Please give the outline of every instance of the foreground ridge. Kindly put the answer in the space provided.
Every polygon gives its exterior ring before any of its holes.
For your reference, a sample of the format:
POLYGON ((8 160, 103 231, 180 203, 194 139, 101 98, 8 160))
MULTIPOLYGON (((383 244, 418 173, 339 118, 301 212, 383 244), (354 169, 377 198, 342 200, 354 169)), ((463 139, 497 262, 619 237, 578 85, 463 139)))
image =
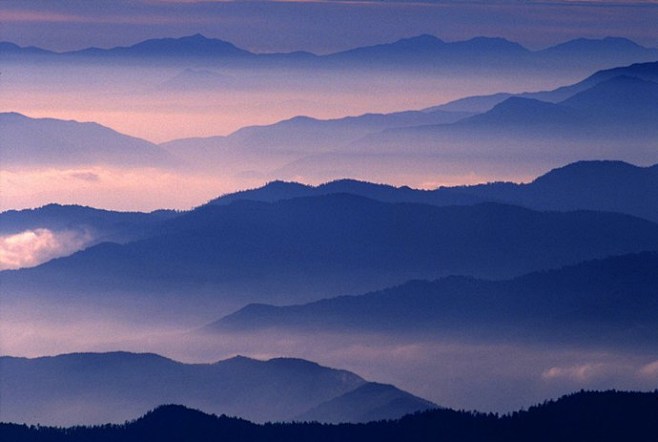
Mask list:
POLYGON ((177 405, 167 405, 159 407, 136 420, 119 425, 62 428, 4 424, 0 424, 0 438, 16 442, 29 441, 41 442, 58 441, 136 441, 147 440, 170 441, 208 441, 212 440, 233 441, 400 441, 454 440, 459 441, 540 441, 571 440, 600 442, 617 440, 654 441, 658 433, 658 390, 646 393, 634 392, 621 392, 612 390, 603 392, 587 392, 583 391, 503 416, 473 412, 438 409, 408 415, 400 419, 359 424, 282 423, 258 425, 242 419, 207 414, 177 405))

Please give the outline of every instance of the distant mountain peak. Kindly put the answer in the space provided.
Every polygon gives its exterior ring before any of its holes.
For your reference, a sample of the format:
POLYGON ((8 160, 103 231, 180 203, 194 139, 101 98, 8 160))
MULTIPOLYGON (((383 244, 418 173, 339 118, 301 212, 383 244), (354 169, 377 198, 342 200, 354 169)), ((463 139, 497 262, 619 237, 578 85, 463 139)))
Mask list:
POLYGON ((410 43, 419 44, 444 44, 445 42, 439 38, 433 35, 429 34, 421 34, 416 36, 400 39, 392 44, 412 44, 410 43))
POLYGON ((560 182, 571 182, 572 180, 581 181, 587 177, 599 177, 603 180, 611 180, 611 174, 621 174, 632 173, 642 168, 623 161, 613 160, 583 160, 550 170, 550 171, 534 180, 533 183, 538 184, 542 184, 555 181, 560 182))
POLYGON ((108 49, 90 48, 78 51, 70 52, 67 54, 94 56, 108 55, 150 57, 192 57, 245 56, 253 55, 252 53, 240 48, 229 42, 222 40, 213 38, 209 38, 199 33, 191 35, 175 38, 170 37, 150 39, 129 46, 117 47, 108 49))
POLYGON ((545 49, 544 52, 551 52, 556 53, 568 51, 574 51, 575 54, 578 51, 615 51, 632 50, 630 51, 644 50, 648 49, 627 38, 609 36, 602 38, 578 38, 567 41, 545 49))
POLYGON ((464 124, 508 124, 518 125, 537 124, 542 125, 550 123, 561 124, 573 124, 576 120, 573 110, 568 107, 531 98, 513 96, 506 99, 493 107, 490 111, 462 120, 464 124))
POLYGON ((188 36, 181 37, 181 40, 209 40, 207 37, 200 33, 198 33, 188 36))

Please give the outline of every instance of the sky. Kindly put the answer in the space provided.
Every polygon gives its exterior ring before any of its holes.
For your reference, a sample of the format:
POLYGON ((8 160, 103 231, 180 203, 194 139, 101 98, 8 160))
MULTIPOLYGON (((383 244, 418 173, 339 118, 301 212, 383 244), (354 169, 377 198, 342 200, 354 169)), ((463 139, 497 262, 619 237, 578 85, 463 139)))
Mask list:
POLYGON ((150 38, 177 37, 198 33, 230 41, 241 47, 257 52, 269 52, 303 50, 319 53, 328 53, 363 45, 374 44, 425 33, 433 34, 447 41, 462 40, 481 35, 501 37, 516 41, 533 50, 579 37, 598 38, 608 36, 627 37, 643 45, 658 47, 658 36, 654 28, 658 20, 658 1, 611 1, 601 0, 581 1, 559 0, 536 1, 500 0, 489 2, 469 0, 359 1, 339 0, 245 1, 143 0, 52 1, 48 0, 6 0, 0 3, 0 40, 58 51, 74 50, 92 46, 105 47, 128 45, 150 38))

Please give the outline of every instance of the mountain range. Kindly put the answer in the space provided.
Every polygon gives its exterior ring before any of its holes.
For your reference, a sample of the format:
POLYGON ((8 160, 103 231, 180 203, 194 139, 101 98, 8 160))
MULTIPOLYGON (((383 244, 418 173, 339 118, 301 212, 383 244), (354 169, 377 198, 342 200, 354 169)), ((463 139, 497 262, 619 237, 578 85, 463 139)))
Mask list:
POLYGON ((299 176, 313 177, 317 180, 329 180, 347 176, 368 178, 374 176, 398 180, 406 168, 423 176, 450 170, 446 165, 468 163, 469 167, 501 169, 509 174, 508 159, 549 167, 584 159, 616 159, 646 164, 657 162, 653 141, 658 137, 658 61, 598 72, 580 82, 550 91, 514 95, 510 94, 468 98, 424 110, 326 120, 299 117, 266 126, 245 127, 227 136, 176 140, 161 144, 171 155, 203 169, 219 167, 226 173, 234 173, 249 164, 249 170, 280 179, 299 176))
POLYGON ((162 404, 173 403, 194 407, 208 412, 238 416, 259 422, 310 419, 320 422, 362 422, 373 420, 397 418, 409 413, 437 407, 433 404, 389 385, 368 382, 350 371, 332 369, 301 359, 280 358, 261 361, 240 356, 210 364, 185 364, 153 354, 114 353, 80 353, 34 358, 0 357, 0 390, 2 394, 2 421, 36 423, 53 425, 96 424, 108 422, 119 423, 162 404))
MULTIPOLYGON (((430 125, 390 129, 370 135, 354 143, 353 149, 392 152, 398 151, 402 146, 412 146, 415 151, 431 153, 448 157, 482 155, 488 158, 495 155, 502 157, 517 155, 522 158, 549 156, 565 159, 582 159, 595 150, 596 155, 611 158, 634 158, 638 161, 649 161, 655 154, 652 142, 658 135, 658 83, 627 75, 620 76, 605 80, 556 103, 524 97, 511 96, 484 113, 465 118, 452 124, 430 125), (622 154, 620 146, 625 148, 622 154)), ((653 70, 658 70, 658 63, 652 63, 653 70)))
POLYGON ((59 120, 50 118, 30 118, 24 115, 13 113, 0 113, 0 132, 2 136, 2 145, 0 149, 0 157, 3 167, 49 166, 54 167, 101 164, 134 167, 172 167, 175 163, 173 157, 163 149, 152 143, 141 139, 124 135, 96 123, 59 120))
MULTIPOLYGON (((349 194, 387 203, 414 203, 438 206, 465 205, 493 202, 521 206, 536 210, 568 211, 583 210, 617 212, 658 222, 658 196, 654 190, 658 188, 658 166, 640 167, 617 161, 582 161, 552 170, 526 184, 498 182, 469 186, 442 187, 429 191, 345 179, 314 186, 291 182, 275 181, 258 188, 223 195, 208 202, 207 205, 227 205, 240 199, 272 203, 287 199, 323 196, 342 193, 349 194)), ((165 222, 187 214, 183 211, 157 211, 150 213, 108 211, 88 207, 52 204, 35 209, 11 210, 0 213, 0 235, 13 235, 45 228, 55 234, 76 232, 81 234, 86 241, 76 246, 78 250, 102 242, 124 243, 157 235, 165 222)), ((68 248, 55 256, 72 252, 68 248)))
POLYGON ((512 96, 535 99, 547 102, 556 103, 567 99, 596 85, 605 81, 624 76, 658 83, 658 62, 653 61, 644 63, 635 63, 628 66, 622 66, 598 71, 583 80, 573 84, 546 91, 519 93, 521 94, 501 93, 483 96, 475 96, 459 99, 446 104, 430 107, 425 111, 442 110, 452 112, 461 112, 482 113, 487 111, 508 98, 512 96))
MULTIPOLYGON (((0 114, 3 143, 0 154, 4 167, 55 167, 102 164, 129 167, 155 167, 226 175, 238 180, 248 176, 283 179, 302 176, 319 182, 350 176, 366 180, 401 181, 425 180, 446 173, 457 173, 466 167, 492 171, 498 175, 511 173, 508 158, 539 170, 583 159, 616 159, 642 164, 653 164, 658 161, 653 142, 658 136, 658 61, 601 71, 578 83, 550 91, 515 95, 503 94, 487 97, 473 97, 423 110, 365 115, 324 120, 300 116, 269 125, 245 127, 229 135, 175 140, 157 145, 141 139, 126 136, 94 123, 82 123, 51 119, 35 119, 14 113, 0 114)), ((193 71, 205 77, 203 71, 193 71)))
POLYGON ((285 199, 343 193, 353 194, 384 202, 397 203, 403 202, 427 204, 440 206, 457 205, 469 205, 486 202, 496 202, 522 206, 537 210, 554 210, 558 211, 587 210, 619 212, 658 222, 658 165, 642 167, 619 161, 581 161, 551 170, 528 183, 497 182, 468 186, 440 187, 434 190, 421 190, 345 179, 326 183, 318 186, 311 186, 293 182, 274 181, 262 187, 228 194, 212 200, 207 204, 226 204, 238 200, 273 202, 285 199))
POLYGON ((53 231, 84 231, 90 233, 93 237, 95 242, 125 242, 150 235, 155 226, 166 220, 179 216, 179 212, 168 210, 160 210, 149 213, 137 212, 120 212, 75 205, 50 204, 45 206, 33 209, 17 210, 8 210, 0 213, 0 235, 16 234, 27 230, 46 229, 53 231))
POLYGON ((164 38, 147 40, 128 46, 105 49, 93 48, 59 53, 31 47, 22 47, 9 42, 0 42, 0 57, 9 61, 30 59, 115 61, 123 59, 141 63, 151 60, 186 62, 209 64, 253 64, 319 67, 372 67, 391 66, 401 69, 422 67, 432 69, 451 69, 469 66, 479 69, 507 68, 511 69, 545 68, 562 63, 561 68, 575 67, 589 69, 597 69, 635 62, 655 60, 658 56, 658 49, 643 47, 625 38, 583 39, 572 40, 543 50, 531 51, 518 44, 501 38, 477 37, 464 41, 446 42, 432 35, 422 35, 402 39, 394 42, 356 48, 325 55, 317 55, 306 52, 257 54, 237 47, 229 42, 197 34, 178 38, 164 38))
POLYGON ((58 428, 43 426, 24 426, 13 424, 0 424, 0 435, 15 442, 121 441, 125 442, 155 440, 164 442, 185 441, 202 442, 220 440, 229 442, 292 441, 377 441, 382 442, 395 441, 424 442, 437 439, 473 442, 485 440, 496 442, 575 440, 586 442, 602 442, 624 440, 647 442, 654 440, 658 427, 655 417, 658 412, 658 394, 620 391, 588 392, 582 391, 503 416, 473 412, 436 409, 410 415, 397 420, 375 422, 365 425, 322 425, 315 423, 301 423, 256 425, 242 419, 211 415, 176 405, 161 406, 139 418, 120 425, 107 425, 92 427, 58 428))
POLYGON ((653 346, 658 336, 653 331, 657 328, 658 308, 655 291, 658 286, 658 252, 616 256, 552 270, 532 273, 509 280, 494 281, 455 276, 432 281, 411 281, 399 286, 362 295, 337 297, 301 305, 283 306, 252 304, 206 327, 206 331, 253 331, 261 329, 284 329, 306 332, 329 331, 379 332, 392 334, 425 333, 443 336, 465 336, 509 342, 539 339, 564 345, 622 345, 626 348, 653 346))
POLYGON ((289 302, 381 288, 416 278, 433 278, 453 274, 465 274, 481 277, 500 278, 616 254, 631 253, 658 248, 658 224, 623 214, 587 211, 561 212, 542 212, 496 203, 443 207, 411 203, 387 203, 349 194, 332 194, 273 202, 237 201, 227 205, 206 205, 164 222, 147 238, 123 244, 104 243, 33 268, 0 273, 6 293, 16 296, 61 291, 83 294, 83 298, 93 297, 99 290, 162 293, 204 289, 212 291, 215 301, 252 302, 289 302))

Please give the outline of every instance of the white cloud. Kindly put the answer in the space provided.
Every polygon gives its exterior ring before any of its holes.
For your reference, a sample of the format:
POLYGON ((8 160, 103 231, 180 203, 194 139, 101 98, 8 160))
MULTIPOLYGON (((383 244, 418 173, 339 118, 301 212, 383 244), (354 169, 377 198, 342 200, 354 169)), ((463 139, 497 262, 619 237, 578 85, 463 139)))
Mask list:
POLYGON ((15 234, 0 236, 0 270, 21 268, 34 266, 40 264, 56 257, 68 255, 86 246, 92 239, 92 235, 86 231, 72 231, 56 232, 43 228, 28 230, 15 234))

